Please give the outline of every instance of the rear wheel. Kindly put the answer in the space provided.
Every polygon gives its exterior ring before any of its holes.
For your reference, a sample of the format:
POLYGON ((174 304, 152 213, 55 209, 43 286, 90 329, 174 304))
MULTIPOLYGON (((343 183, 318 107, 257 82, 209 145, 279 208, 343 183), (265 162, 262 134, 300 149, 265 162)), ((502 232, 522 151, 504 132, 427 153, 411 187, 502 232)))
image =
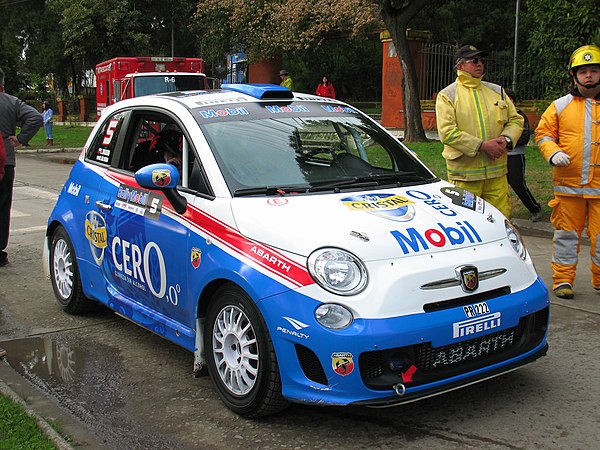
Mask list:
POLYGON ((78 314, 89 311, 93 308, 94 303, 83 295, 82 286, 76 258, 71 241, 63 227, 58 227, 53 233, 50 246, 50 270, 53 289, 58 302, 64 311, 70 314, 78 314))
POLYGON ((266 326, 254 303, 245 292, 233 285, 227 285, 219 289, 209 307, 207 315, 205 337, 208 371, 220 397, 231 410, 244 417, 259 417, 275 413, 284 409, 288 404, 281 394, 281 383, 274 349, 266 326))

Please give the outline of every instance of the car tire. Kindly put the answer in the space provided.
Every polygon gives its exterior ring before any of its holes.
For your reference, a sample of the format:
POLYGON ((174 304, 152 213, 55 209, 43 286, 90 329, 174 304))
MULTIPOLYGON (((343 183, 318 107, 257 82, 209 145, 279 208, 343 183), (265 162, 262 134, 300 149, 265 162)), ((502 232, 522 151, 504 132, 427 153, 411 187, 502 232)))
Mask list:
POLYGON ((70 314, 79 314, 90 311, 94 306, 94 302, 87 298, 83 293, 79 271, 76 257, 71 240, 63 227, 58 227, 52 235, 50 247, 50 273, 52 285, 56 298, 58 302, 64 311, 70 314))
POLYGON ((244 417, 252 418, 270 415, 285 409, 288 405, 281 392, 281 382, 274 348, 266 326, 252 299, 241 289, 233 285, 225 285, 218 289, 208 309, 204 336, 208 370, 211 379, 222 401, 234 412, 244 417))

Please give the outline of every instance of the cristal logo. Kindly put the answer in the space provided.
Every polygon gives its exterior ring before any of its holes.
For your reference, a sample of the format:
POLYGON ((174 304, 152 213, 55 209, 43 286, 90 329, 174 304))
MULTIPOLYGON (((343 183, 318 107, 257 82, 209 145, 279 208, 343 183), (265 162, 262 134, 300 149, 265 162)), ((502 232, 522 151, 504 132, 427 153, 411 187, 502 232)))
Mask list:
POLYGON ((431 228, 421 232, 412 227, 406 229, 404 234, 402 231, 395 230, 390 232, 397 241, 405 255, 411 252, 417 253, 423 250, 428 250, 431 246, 441 248, 450 245, 460 245, 466 242, 473 244, 482 242, 481 238, 477 232, 469 222, 465 221, 463 222, 455 222, 458 227, 447 227, 440 223, 437 224, 440 229, 431 228))
POLYGON ((366 212, 391 220, 403 222, 413 220, 415 213, 413 204, 414 202, 402 196, 391 194, 387 194, 369 193, 371 194, 360 195, 343 198, 341 201, 352 211, 357 211, 366 212))
POLYGON ((98 213, 94 211, 90 211, 86 214, 85 225, 85 235, 90 244, 90 250, 96 262, 99 266, 102 262, 104 254, 104 250, 107 246, 107 236, 106 223, 103 217, 98 213))
POLYGON ((147 285, 153 295, 159 298, 163 298, 165 294, 167 286, 166 281, 166 267, 163 255, 158 245, 154 242, 150 242, 145 245, 143 249, 136 244, 120 238, 116 235, 111 242, 111 246, 113 262, 118 272, 125 275, 135 286, 147 285))

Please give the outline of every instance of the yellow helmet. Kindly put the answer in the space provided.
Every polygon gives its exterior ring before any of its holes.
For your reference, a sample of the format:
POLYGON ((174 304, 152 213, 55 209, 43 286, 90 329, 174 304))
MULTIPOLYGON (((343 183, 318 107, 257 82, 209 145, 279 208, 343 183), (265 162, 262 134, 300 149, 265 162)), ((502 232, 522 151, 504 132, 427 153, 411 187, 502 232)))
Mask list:
POLYGON ((573 69, 581 66, 593 64, 600 64, 600 47, 593 45, 587 45, 577 48, 572 54, 569 63, 569 73, 572 77, 573 73, 573 69))

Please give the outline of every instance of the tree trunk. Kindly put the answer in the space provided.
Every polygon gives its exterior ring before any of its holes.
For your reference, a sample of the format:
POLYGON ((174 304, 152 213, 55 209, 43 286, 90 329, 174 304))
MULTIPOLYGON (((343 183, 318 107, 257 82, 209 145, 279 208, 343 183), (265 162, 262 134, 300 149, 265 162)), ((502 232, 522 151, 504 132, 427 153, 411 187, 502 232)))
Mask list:
POLYGON ((406 35, 408 22, 427 4, 429 0, 415 0, 407 2, 398 2, 403 5, 397 8, 395 0, 385 0, 381 2, 382 8, 382 17, 390 34, 399 58, 403 73, 403 94, 404 116, 404 140, 410 142, 421 142, 427 140, 422 123, 420 102, 418 90, 418 82, 416 71, 406 35))

